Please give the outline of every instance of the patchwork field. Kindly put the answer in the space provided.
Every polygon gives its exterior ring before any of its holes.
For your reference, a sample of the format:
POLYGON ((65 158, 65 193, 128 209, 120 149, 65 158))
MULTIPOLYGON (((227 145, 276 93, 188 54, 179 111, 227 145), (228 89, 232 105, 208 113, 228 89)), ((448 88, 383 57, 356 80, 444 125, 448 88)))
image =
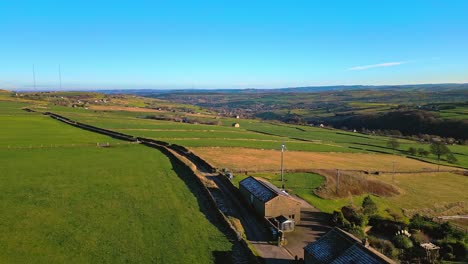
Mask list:
MULTIPOLYGON (((460 175, 445 173, 427 173, 437 168, 435 156, 407 158, 409 147, 429 149, 429 145, 406 139, 399 139, 400 146, 396 150, 394 155, 393 150, 387 147, 388 138, 384 137, 322 128, 274 123, 248 119, 220 118, 204 112, 201 116, 207 120, 217 120, 219 125, 190 124, 177 122, 147 119, 148 111, 173 115, 173 112, 136 108, 128 109, 122 105, 113 106, 100 106, 93 109, 75 108, 51 105, 46 110, 41 107, 37 110, 54 112, 85 123, 137 136, 147 137, 187 147, 206 160, 219 168, 228 168, 235 171, 264 172, 263 176, 274 181, 280 166, 280 146, 284 143, 288 146, 284 158, 285 170, 312 170, 320 173, 326 177, 316 175, 317 179, 312 181, 308 178, 295 181, 289 178, 286 187, 310 202, 322 211, 330 212, 348 203, 360 203, 364 196, 351 194, 362 184, 361 192, 378 193, 375 189, 390 186, 399 192, 397 196, 392 190, 375 199, 383 209, 388 208, 395 210, 406 209, 431 210, 438 206, 441 211, 455 211, 460 209, 452 208, 449 204, 467 201, 462 192, 468 185, 460 175), (326 181, 329 193, 334 190, 335 169, 348 170, 365 170, 371 172, 380 171, 380 176, 356 174, 356 180, 352 182, 354 186, 331 200, 318 197, 313 191, 316 183, 326 181), (406 174, 397 172, 423 171, 421 174, 406 174), (395 182, 392 174, 384 173, 393 171, 393 167, 397 171, 395 182), (441 190, 454 189, 452 196, 441 190), (420 198, 429 192, 434 194, 429 198, 420 198), (240 128, 231 127, 232 123, 240 123, 240 128)), ((454 145, 449 147, 459 161, 454 166, 468 168, 468 150, 466 146, 454 145)), ((441 170, 453 170, 446 161, 442 160, 441 170)), ((321 195, 330 198, 327 193, 322 190, 321 195)))
POLYGON ((232 244, 216 226, 206 207, 206 202, 197 197, 198 188, 188 179, 189 172, 172 164, 168 158, 157 150, 134 144, 118 144, 114 139, 68 126, 45 116, 20 110, 23 104, 0 102, 0 178, 0 250, 0 263, 212 263, 230 255, 232 244), (97 147, 95 142, 110 142, 110 147, 97 147))

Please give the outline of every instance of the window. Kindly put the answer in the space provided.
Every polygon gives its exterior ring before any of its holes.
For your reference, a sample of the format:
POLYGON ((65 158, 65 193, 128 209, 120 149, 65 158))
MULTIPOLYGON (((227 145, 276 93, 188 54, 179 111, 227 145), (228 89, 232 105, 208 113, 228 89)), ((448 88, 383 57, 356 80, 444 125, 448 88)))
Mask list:
POLYGON ((293 219, 295 219, 295 215, 293 213, 292 218, 293 219))

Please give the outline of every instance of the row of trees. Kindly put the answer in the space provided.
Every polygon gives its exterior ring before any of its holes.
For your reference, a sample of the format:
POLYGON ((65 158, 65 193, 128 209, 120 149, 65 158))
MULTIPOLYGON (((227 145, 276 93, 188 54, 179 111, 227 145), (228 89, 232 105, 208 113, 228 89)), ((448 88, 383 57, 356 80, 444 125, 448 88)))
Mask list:
MULTIPOLYGON (((412 156, 418 155, 423 157, 427 157, 431 153, 436 156, 439 164, 440 164, 441 157, 445 156, 447 161, 450 163, 455 163, 458 161, 446 144, 439 140, 433 139, 430 145, 429 151, 425 150, 424 148, 420 148, 410 147, 407 152, 412 156)), ((400 148, 400 144, 396 138, 390 138, 387 142, 387 147, 392 149, 394 153, 396 149, 400 148)))

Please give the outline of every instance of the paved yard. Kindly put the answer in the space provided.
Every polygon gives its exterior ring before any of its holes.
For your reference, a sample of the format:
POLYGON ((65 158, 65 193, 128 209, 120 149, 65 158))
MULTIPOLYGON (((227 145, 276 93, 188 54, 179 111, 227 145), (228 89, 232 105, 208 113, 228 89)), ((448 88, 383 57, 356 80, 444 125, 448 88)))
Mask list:
POLYGON ((295 231, 285 235, 287 243, 284 247, 286 249, 294 256, 298 256, 298 258, 303 258, 304 254, 303 249, 308 243, 316 241, 320 236, 327 232, 331 228, 328 226, 327 215, 319 211, 315 208, 300 198, 296 198, 302 202, 301 217, 301 223, 297 225, 295 231))

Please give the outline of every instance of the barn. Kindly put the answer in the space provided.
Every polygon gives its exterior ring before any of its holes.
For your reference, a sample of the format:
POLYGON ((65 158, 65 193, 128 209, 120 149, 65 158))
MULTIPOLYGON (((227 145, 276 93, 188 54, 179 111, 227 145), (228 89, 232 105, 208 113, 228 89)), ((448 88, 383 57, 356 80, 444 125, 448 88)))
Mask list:
POLYGON ((280 229, 284 231, 290 231, 294 229, 294 225, 300 223, 301 206, 301 202, 296 199, 265 180, 264 180, 250 176, 239 182, 239 189, 241 194, 248 203, 260 217, 264 217, 273 221, 277 221, 280 226, 280 229))

